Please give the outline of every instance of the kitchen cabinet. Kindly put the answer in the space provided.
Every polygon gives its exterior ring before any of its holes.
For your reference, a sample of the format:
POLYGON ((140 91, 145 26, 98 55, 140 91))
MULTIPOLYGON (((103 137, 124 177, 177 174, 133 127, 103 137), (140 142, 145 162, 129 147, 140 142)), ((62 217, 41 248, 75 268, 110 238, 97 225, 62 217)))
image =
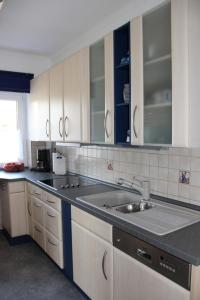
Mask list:
POLYGON ((28 107, 28 114, 29 132, 29 136, 30 140, 34 140, 49 141, 50 139, 50 116, 49 89, 49 71, 48 71, 44 73, 43 73, 35 78, 31 81, 31 90, 30 99, 28 107))
POLYGON ((80 51, 65 60, 64 65, 64 137, 65 141, 76 142, 81 142, 81 84, 80 80, 81 68, 81 62, 80 51))
POLYGON ((113 272, 114 276, 114 299, 117 300, 122 300, 120 299, 129 300, 147 299, 150 300, 167 300, 171 299, 182 300, 190 300, 190 292, 177 284, 148 267, 126 254, 119 250, 114 247, 114 264, 113 262, 114 270, 113 272))
POLYGON ((63 70, 63 64, 58 64, 50 69, 50 117, 51 123, 50 122, 51 133, 51 140, 54 141, 63 141, 64 137, 63 118, 63 70))
POLYGON ((187 81, 187 58, 188 54, 187 33, 187 25, 188 1, 173 0, 156 8, 143 16, 137 17, 131 22, 131 92, 132 96, 131 107, 131 116, 132 120, 131 131, 131 143, 134 145, 162 145, 187 146, 187 132, 188 128, 187 117, 188 94, 187 81))
POLYGON ((90 142, 97 143, 103 143, 114 144, 114 94, 113 87, 114 89, 113 68, 113 34, 111 33, 105 37, 105 38, 90 46, 90 55, 89 59, 90 67, 90 129, 90 142))
POLYGON ((114 103, 115 109, 115 144, 130 144, 130 123, 131 97, 130 80, 131 76, 130 67, 131 63, 130 58, 130 23, 127 23, 114 31, 114 67, 113 71, 115 76, 114 77, 114 85, 115 105, 114 103))
MULTIPOLYGON (((103 231, 99 225, 98 220, 106 225, 109 233, 112 226, 78 209, 73 207, 72 210, 72 236, 73 258, 73 278, 75 282, 90 298, 94 300, 99 299, 99 300, 103 299, 108 300, 113 299, 113 248, 111 244, 107 241, 102 238, 104 230, 103 231), (96 226, 93 226, 95 220, 97 221, 96 226), (80 216, 80 219, 76 217, 80 216), (90 227, 90 230, 86 229, 90 227), (83 221, 86 220, 86 223, 83 221)), ((106 233, 106 239, 108 234, 106 233)))
POLYGON ((31 224, 32 236, 33 238, 40 246, 52 259, 58 266, 62 269, 64 265, 63 258, 63 235, 62 228, 61 205, 61 200, 53 195, 47 192, 32 184, 28 184, 27 190, 31 200, 31 210, 29 214, 30 218, 29 223, 31 224))
POLYGON ((3 227, 12 238, 20 236, 26 235, 28 231, 27 224, 26 206, 25 191, 25 182, 21 181, 23 182, 15 182, 5 183, 4 188, 4 190, 2 194, 2 217, 3 227))

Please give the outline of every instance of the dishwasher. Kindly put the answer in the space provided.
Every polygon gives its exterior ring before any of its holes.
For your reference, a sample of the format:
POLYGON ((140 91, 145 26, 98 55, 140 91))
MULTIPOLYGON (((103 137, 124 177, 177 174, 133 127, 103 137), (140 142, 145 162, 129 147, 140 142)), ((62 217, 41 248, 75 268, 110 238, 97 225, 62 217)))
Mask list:
POLYGON ((190 300, 191 264, 188 263, 170 254, 135 237, 114 227, 113 228, 114 262, 114 300, 190 300))

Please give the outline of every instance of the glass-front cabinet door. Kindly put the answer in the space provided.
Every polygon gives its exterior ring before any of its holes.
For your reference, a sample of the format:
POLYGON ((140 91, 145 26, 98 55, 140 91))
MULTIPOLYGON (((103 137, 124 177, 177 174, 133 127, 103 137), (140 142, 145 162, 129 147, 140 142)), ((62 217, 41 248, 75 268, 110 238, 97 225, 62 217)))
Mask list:
POLYGON ((109 33, 102 39, 96 43, 90 46, 89 53, 89 62, 90 68, 89 72, 90 84, 90 92, 89 90, 90 98, 90 143, 99 143, 114 144, 114 85, 113 62, 113 33, 109 33))
POLYGON ((104 38, 90 47, 90 139, 92 143, 105 143, 105 130, 104 126, 105 112, 105 79, 104 56, 104 38))
POLYGON ((188 90, 187 86, 188 78, 188 70, 187 66, 188 54, 187 36, 188 24, 188 14, 187 1, 176 0, 172 0, 164 3, 142 16, 134 18, 131 23, 131 122, 131 144, 136 145, 162 145, 187 146, 187 140, 186 136, 187 128, 187 120, 188 90))
POLYGON ((170 2, 143 16, 142 24, 143 30, 143 75, 144 83, 143 81, 144 95, 144 144, 172 144, 172 67, 171 44, 171 4, 170 2))

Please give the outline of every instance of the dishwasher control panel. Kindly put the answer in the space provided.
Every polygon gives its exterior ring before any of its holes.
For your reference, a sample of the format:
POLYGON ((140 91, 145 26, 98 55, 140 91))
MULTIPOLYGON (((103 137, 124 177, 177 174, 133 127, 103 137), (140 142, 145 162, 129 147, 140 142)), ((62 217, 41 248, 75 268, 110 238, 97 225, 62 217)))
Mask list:
POLYGON ((175 282, 190 291, 191 271, 191 265, 183 260, 176 257, 162 250, 127 233, 122 231, 114 226, 113 229, 113 245, 120 250, 130 256, 156 271, 175 282))

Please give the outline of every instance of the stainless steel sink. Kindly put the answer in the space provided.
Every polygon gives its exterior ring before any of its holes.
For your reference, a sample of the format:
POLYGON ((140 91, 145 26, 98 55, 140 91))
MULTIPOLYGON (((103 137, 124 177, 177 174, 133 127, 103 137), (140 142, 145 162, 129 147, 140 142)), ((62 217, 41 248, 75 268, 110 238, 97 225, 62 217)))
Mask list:
POLYGON ((117 207, 115 209, 120 212, 125 214, 130 213, 134 213, 144 211, 144 210, 152 208, 153 206, 152 204, 147 202, 142 201, 138 203, 136 203, 128 204, 117 207))
POLYGON ((143 201, 142 196, 137 194, 128 192, 121 190, 117 190, 103 193, 80 197, 77 198, 78 201, 87 203, 88 204, 118 218, 158 235, 164 235, 172 232, 200 221, 200 212, 185 208, 180 206, 174 205, 156 200, 151 199, 150 201, 143 201), (141 203, 144 204, 141 210, 141 203))

